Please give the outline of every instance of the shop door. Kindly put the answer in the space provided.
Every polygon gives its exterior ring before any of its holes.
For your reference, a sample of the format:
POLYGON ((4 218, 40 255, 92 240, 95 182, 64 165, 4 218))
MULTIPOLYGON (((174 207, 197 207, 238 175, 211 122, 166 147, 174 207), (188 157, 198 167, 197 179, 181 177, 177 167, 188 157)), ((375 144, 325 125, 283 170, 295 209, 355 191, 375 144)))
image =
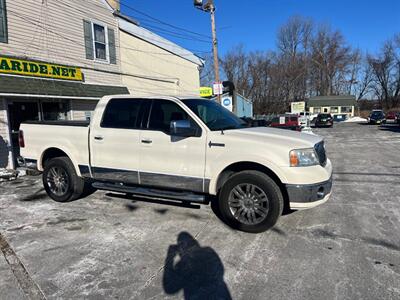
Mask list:
POLYGON ((30 120, 39 120, 39 111, 37 102, 13 102, 8 105, 9 116, 10 122, 11 140, 13 153, 14 166, 17 167, 18 165, 16 160, 20 153, 19 145, 18 140, 18 136, 20 125, 22 122, 30 120))

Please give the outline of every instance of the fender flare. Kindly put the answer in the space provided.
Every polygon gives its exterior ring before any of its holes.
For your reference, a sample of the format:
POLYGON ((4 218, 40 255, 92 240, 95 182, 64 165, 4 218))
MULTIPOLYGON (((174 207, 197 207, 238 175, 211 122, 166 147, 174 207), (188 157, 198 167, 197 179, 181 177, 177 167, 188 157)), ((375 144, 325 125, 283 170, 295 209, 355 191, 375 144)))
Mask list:
POLYGON ((59 146, 46 146, 43 151, 42 150, 39 160, 38 158, 38 163, 37 167, 39 171, 43 171, 44 170, 43 165, 43 160, 45 152, 51 149, 56 149, 61 151, 65 153, 66 155, 71 161, 74 167, 77 176, 82 177, 79 167, 78 163, 76 161, 69 151, 64 148, 65 147, 59 146))

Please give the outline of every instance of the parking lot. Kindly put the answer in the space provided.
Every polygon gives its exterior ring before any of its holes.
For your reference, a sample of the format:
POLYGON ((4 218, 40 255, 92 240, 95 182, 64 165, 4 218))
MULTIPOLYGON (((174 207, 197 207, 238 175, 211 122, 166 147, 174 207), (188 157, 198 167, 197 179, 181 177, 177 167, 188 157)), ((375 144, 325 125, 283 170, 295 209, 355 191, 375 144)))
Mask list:
POLYGON ((166 298, 204 299, 216 297, 242 299, 400 299, 400 130, 398 126, 379 127, 354 123, 341 123, 332 128, 316 129, 316 133, 325 137, 328 154, 334 165, 334 179, 333 196, 326 204, 311 210, 294 212, 281 217, 274 229, 261 234, 251 234, 234 231, 227 227, 216 217, 209 206, 183 206, 175 202, 129 198, 108 192, 98 192, 85 199, 63 204, 51 201, 43 190, 40 177, 26 177, 0 184, 0 248, 0 299, 79 298, 159 299, 166 298))

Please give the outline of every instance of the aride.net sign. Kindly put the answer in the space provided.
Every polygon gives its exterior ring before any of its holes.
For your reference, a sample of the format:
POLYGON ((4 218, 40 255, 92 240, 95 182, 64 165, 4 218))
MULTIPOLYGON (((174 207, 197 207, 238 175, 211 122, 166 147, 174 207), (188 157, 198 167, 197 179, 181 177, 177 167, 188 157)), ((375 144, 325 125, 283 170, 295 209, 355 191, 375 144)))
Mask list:
POLYGON ((27 76, 39 77, 59 79, 67 80, 82 81, 83 79, 82 73, 80 68, 53 64, 41 62, 31 61, 5 57, 0 56, 0 73, 27 76))

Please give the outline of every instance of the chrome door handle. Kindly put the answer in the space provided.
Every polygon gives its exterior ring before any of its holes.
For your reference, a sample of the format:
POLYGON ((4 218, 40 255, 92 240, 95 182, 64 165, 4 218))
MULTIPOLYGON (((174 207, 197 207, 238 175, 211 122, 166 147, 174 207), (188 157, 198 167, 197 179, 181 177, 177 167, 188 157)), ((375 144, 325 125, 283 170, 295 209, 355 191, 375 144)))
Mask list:
POLYGON ((95 136, 94 139, 97 140, 103 140, 103 137, 101 136, 95 136))
POLYGON ((145 139, 141 140, 142 143, 147 144, 151 144, 152 142, 152 140, 148 139, 145 139))

